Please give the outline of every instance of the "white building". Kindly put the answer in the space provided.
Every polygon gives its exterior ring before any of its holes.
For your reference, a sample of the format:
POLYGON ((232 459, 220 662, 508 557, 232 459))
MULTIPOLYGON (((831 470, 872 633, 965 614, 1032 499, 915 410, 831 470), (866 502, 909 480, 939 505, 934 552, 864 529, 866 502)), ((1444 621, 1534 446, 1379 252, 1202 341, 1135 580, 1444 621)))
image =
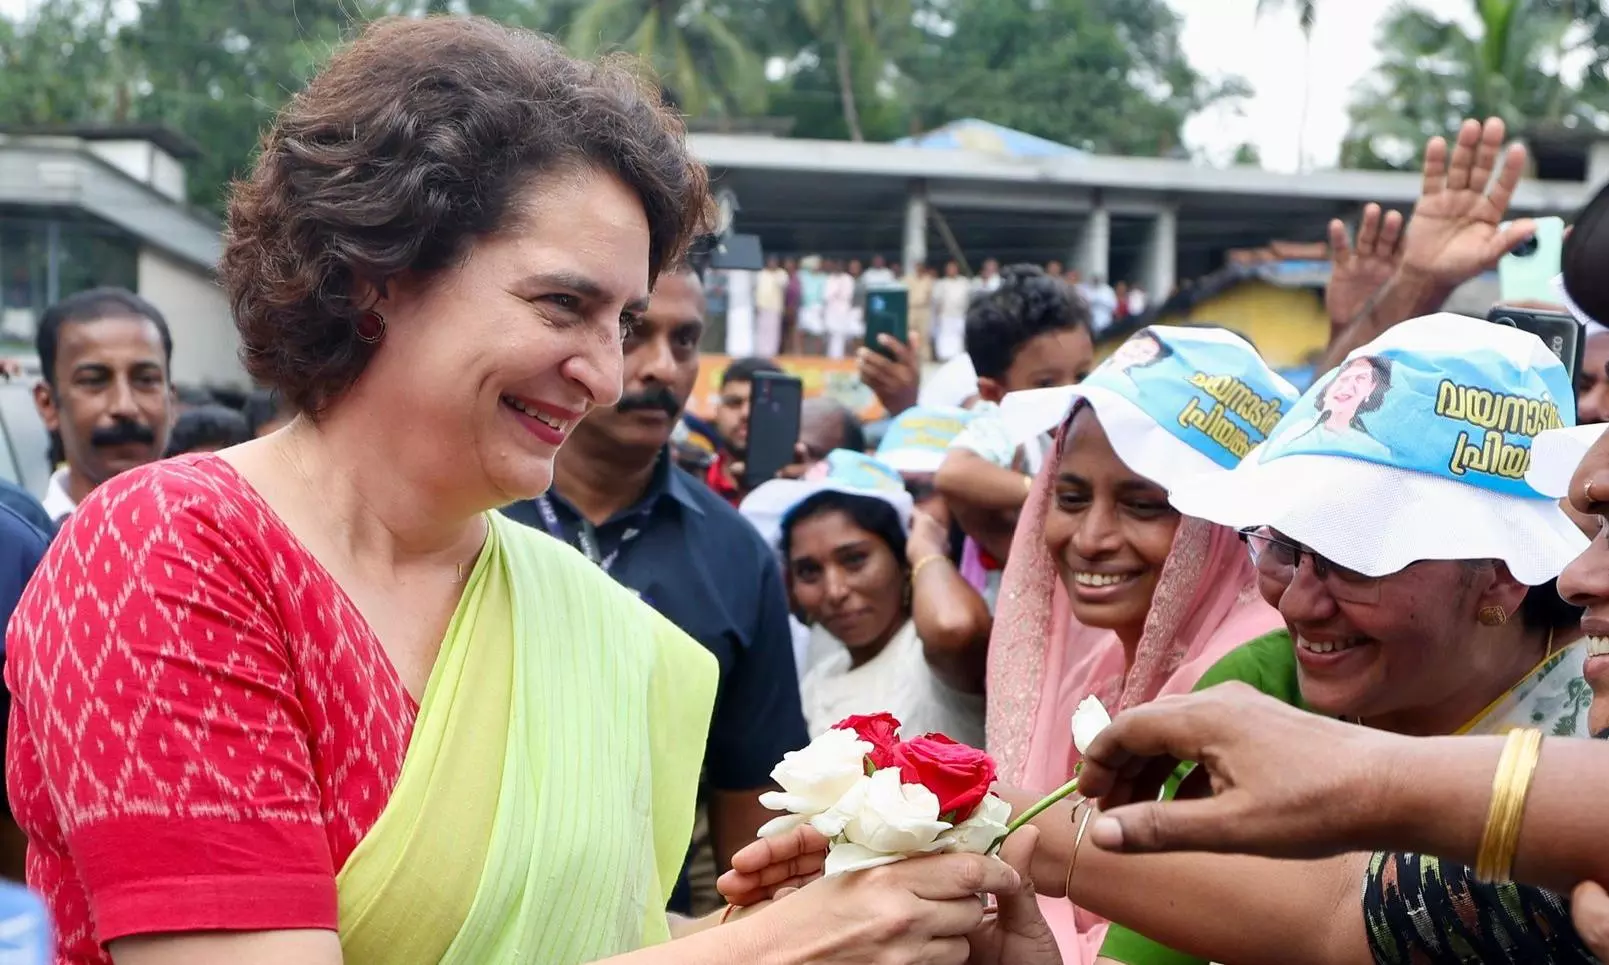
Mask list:
MULTIPOLYGON (((1321 241, 1332 217, 1354 222, 1364 203, 1375 202, 1409 213, 1423 183, 1417 173, 1334 170, 1285 175, 1248 167, 1215 168, 1178 159, 1101 156, 1072 151, 1059 155, 1011 153, 1009 146, 892 144, 793 139, 763 135, 691 134, 689 144, 736 207, 735 230, 758 235, 767 252, 863 257, 877 253, 906 262, 944 262, 958 247, 976 269, 981 258, 996 257, 1002 262, 1059 260, 1085 273, 1142 285, 1150 293, 1166 295, 1179 279, 1199 277, 1223 267, 1226 251, 1263 246, 1273 239, 1321 241)), ((1571 214, 1609 177, 1609 145, 1586 135, 1538 131, 1527 134, 1538 163, 1514 196, 1512 210, 1518 215, 1571 214)))
POLYGON ((187 205, 184 162, 198 154, 197 146, 171 131, 153 127, 87 128, 0 129, 0 338, 18 348, 31 347, 36 321, 45 307, 67 294, 98 285, 115 285, 134 290, 157 306, 170 324, 174 342, 173 374, 176 381, 215 386, 246 386, 248 381, 238 357, 239 344, 226 297, 214 281, 214 270, 222 247, 218 220, 187 205))

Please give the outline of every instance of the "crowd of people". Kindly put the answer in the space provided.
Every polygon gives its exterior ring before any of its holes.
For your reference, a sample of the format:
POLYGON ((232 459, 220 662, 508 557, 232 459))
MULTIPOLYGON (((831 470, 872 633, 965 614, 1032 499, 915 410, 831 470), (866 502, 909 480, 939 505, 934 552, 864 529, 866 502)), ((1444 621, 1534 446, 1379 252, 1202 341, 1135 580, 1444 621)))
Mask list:
POLYGON ((1609 580, 1597 423, 1609 418, 1609 298, 1571 269, 1596 233, 1572 234, 1560 305, 1586 326, 1585 363, 1575 379, 1534 335, 1439 311, 1449 293, 1528 237, 1530 222, 1505 219, 1526 158, 1494 120, 1427 144, 1424 192, 1409 219, 1371 205, 1353 237, 1336 225, 1324 375, 1300 393, 1228 326, 1145 326, 1100 359, 1096 337, 1145 298, 1037 264, 918 273, 911 341, 856 345, 855 288, 895 278, 880 258, 863 273, 812 258, 747 277, 693 272, 680 258, 711 215, 708 178, 660 94, 622 64, 576 60, 542 37, 473 17, 439 17, 372 24, 279 113, 231 200, 221 272, 258 394, 230 399, 172 385, 172 337, 157 307, 115 288, 73 294, 43 315, 36 400, 59 466, 44 494, 0 488, 0 613, 6 620, 7 811, 0 858, 43 902, 62 963, 782 963, 1579 963, 1609 954, 1609 868, 1588 833, 1609 710, 1609 580), (848 716, 881 712, 991 752, 1001 796, 1020 812, 1078 773, 1088 792, 1048 809, 993 856, 940 853, 823 879, 826 839, 808 828, 756 841, 777 762, 848 716), (800 337, 854 357, 890 419, 870 427, 830 397, 805 400, 794 463, 766 481, 745 472, 753 384, 800 337), (714 296, 753 339, 724 372, 712 421, 687 415, 714 296), (1068 721, 1093 696, 1118 719, 1081 750, 1068 721), (928 343, 946 364, 923 375, 928 343))
MULTIPOLYGON (((800 257, 770 256, 762 270, 720 269, 705 279, 709 313, 723 323, 726 353, 731 356, 821 355, 841 359, 864 341, 866 294, 880 286, 902 285, 908 294, 908 329, 923 361, 947 362, 964 352, 966 313, 974 294, 997 291, 1004 278, 997 258, 984 258, 977 275, 969 277, 960 260, 947 260, 941 269, 927 262, 913 263, 897 274, 883 255, 840 260, 812 254, 800 257)), ((1060 279, 1081 296, 1089 311, 1091 329, 1098 336, 1120 320, 1144 316, 1148 302, 1144 288, 1122 281, 1110 285, 1101 274, 1085 279, 1080 271, 1053 260, 1041 266, 1047 276, 1060 279)))

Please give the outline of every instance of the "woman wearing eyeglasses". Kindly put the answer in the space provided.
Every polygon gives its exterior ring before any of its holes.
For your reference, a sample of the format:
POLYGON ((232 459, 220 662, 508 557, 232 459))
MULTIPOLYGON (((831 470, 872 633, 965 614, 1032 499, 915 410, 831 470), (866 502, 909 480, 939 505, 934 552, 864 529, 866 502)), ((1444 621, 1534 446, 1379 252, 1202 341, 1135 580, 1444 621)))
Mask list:
MULTIPOLYGON (((1002 586, 989 655, 988 744, 1020 808, 1070 779, 1080 759, 1068 726, 1074 708, 1092 695, 1114 710, 1190 689, 1200 674, 1232 649, 1279 626, 1279 616, 1256 592, 1256 574, 1234 530, 1180 514, 1169 503, 1170 490, 1201 473, 1227 473, 1292 408, 1297 395, 1242 338, 1217 329, 1155 327, 1143 330, 1081 385, 1012 393, 1002 402, 1002 421, 1023 440, 1060 426, 1055 457, 1047 460, 1023 508, 1002 586)), ((1091 959, 1106 927, 1103 920, 1056 900, 1043 905, 1067 960, 1091 959)))
MULTIPOLYGON (((1531 727, 1550 737, 1587 737, 1591 691, 1582 677, 1584 653, 1576 611, 1558 601, 1552 581, 1587 543, 1554 501, 1526 483, 1531 438, 1574 414, 1553 407, 1570 399, 1567 374, 1538 339, 1450 315, 1405 322, 1354 354, 1389 359, 1394 383, 1371 424, 1389 457, 1371 460, 1350 449, 1294 445, 1309 401, 1328 387, 1322 379, 1271 434, 1269 443, 1233 471, 1184 482, 1169 492, 1177 511, 1241 531, 1255 559, 1256 586, 1286 627, 1230 654, 1202 676, 1197 689, 1235 679, 1318 713, 1406 735, 1497 734, 1531 727)), ((1035 822, 1043 832, 1031 874, 1039 891, 1111 920, 1099 960, 1137 965, 1230 961, 1236 965, 1357 965, 1597 962, 1572 926, 1567 897, 1509 882, 1506 875, 1402 853, 1357 853, 1307 862, 1202 854, 1114 854, 1084 841, 1093 812, 1087 803, 1054 807, 1035 822)), ((798 874, 815 860, 774 845, 770 858, 798 874)), ((1343 804, 1365 813, 1375 805, 1365 794, 1343 804)), ((805 853, 825 843, 799 840, 787 845, 805 853)), ((1416 775, 1381 774, 1384 783, 1412 781, 1416 775)), ((1064 942, 1064 962, 1080 961, 1064 942)), ((1305 766, 1330 767, 1321 756, 1305 766)))
MULTIPOLYGON (((1204 675, 1197 689, 1236 679, 1307 710, 1407 735, 1498 734, 1533 726, 1552 736, 1587 736, 1591 692, 1582 679, 1579 611, 1560 600, 1553 579, 1585 544, 1570 519, 1522 479, 1534 434, 1568 419, 1551 400, 1570 398, 1564 370, 1537 339, 1448 315, 1407 322, 1359 352, 1306 396, 1319 399, 1351 370, 1389 365, 1394 378, 1370 419, 1381 450, 1355 448, 1341 435, 1324 445, 1282 423, 1265 448, 1236 471, 1178 489, 1172 498, 1180 509, 1242 530, 1263 597, 1279 609, 1286 627, 1235 651, 1204 675), (1495 457, 1474 457, 1472 442, 1495 457), (1525 457, 1501 455, 1524 446, 1525 457)), ((1184 877, 1172 878, 1153 914, 1108 906, 1096 890, 1105 856, 1081 865, 1072 896, 1159 937, 1174 937, 1220 961, 1271 960, 1345 962, 1585 961, 1560 898, 1539 890, 1479 883, 1471 870, 1416 855, 1383 853, 1284 867, 1276 877, 1260 862, 1183 859, 1184 877), (1256 916, 1256 934, 1235 937, 1211 928, 1207 919, 1243 920, 1256 916), (1197 875, 1222 883, 1209 897, 1189 893, 1197 875), (1326 921, 1306 899, 1322 896, 1335 917, 1326 921), (1256 900, 1246 904, 1236 894, 1243 884, 1256 900)), ((1114 924, 1101 951, 1104 960, 1134 965, 1202 961, 1170 950, 1114 924)))

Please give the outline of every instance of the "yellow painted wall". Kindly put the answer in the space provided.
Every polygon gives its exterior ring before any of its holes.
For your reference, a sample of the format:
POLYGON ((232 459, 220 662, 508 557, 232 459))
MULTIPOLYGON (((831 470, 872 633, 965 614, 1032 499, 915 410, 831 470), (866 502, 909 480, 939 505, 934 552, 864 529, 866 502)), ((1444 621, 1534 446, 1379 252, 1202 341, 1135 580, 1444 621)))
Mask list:
MULTIPOLYGON (((1299 366, 1307 362, 1312 353, 1325 347, 1329 337, 1329 324, 1319 289, 1285 288, 1258 281, 1246 281, 1197 304, 1186 317, 1164 315, 1159 324, 1179 324, 1184 322, 1221 325, 1239 332, 1251 339, 1269 364, 1275 368, 1299 366)), ((1103 355, 1115 349, 1115 345, 1102 346, 1103 355)))

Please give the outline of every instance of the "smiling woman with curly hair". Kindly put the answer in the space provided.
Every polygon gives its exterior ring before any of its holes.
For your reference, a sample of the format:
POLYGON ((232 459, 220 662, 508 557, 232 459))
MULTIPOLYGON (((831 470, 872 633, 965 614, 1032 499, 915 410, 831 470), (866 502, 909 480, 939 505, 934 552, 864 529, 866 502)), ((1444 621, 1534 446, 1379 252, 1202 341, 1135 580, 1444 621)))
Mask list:
MULTIPOLYGON (((29 883, 50 902, 65 963, 286 965, 531 961, 567 965, 620 955, 639 963, 755 961, 767 948, 796 949, 838 908, 842 946, 896 930, 911 948, 956 941, 982 918, 972 892, 1015 887, 1012 873, 949 856, 916 871, 807 890, 777 908, 643 952, 671 936, 664 903, 686 853, 717 668, 709 654, 575 552, 493 511, 549 487, 556 452, 578 420, 621 394, 622 341, 661 273, 679 258, 709 210, 708 181, 658 91, 621 63, 577 61, 540 36, 471 17, 375 22, 279 113, 251 174, 233 190, 220 276, 231 297, 249 371, 298 413, 288 426, 225 452, 189 455, 127 473, 97 490, 62 533, 10 625, 8 683, 15 696, 9 795, 30 842, 29 883)), ((839 961, 837 946, 815 942, 812 961, 839 961)))

